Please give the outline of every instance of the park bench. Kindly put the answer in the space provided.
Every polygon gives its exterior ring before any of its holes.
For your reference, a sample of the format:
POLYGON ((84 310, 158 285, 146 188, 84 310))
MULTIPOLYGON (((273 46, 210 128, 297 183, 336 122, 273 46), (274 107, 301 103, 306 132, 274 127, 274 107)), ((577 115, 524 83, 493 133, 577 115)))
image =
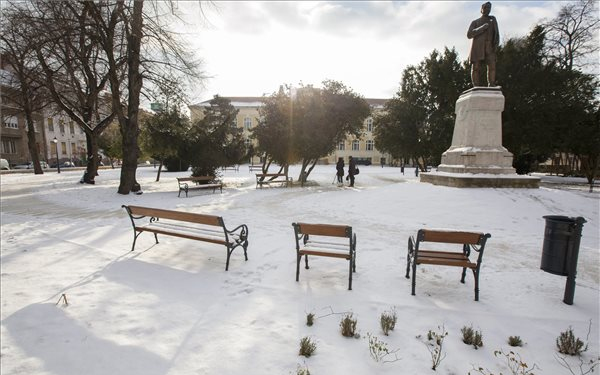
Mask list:
POLYGON ((291 185, 293 181, 292 178, 287 175, 287 173, 262 173, 260 174, 256 174, 256 187, 263 187, 263 185, 277 184, 281 184, 286 186, 286 187, 291 185))
POLYGON ((188 198, 188 191, 192 190, 201 189, 213 189, 213 194, 218 187, 222 194, 222 184, 220 181, 216 180, 214 176, 192 176, 190 177, 185 177, 177 178, 179 189, 178 198, 183 190, 188 198))
POLYGON ((406 278, 410 278, 410 269, 412 265, 412 295, 415 295, 416 279, 416 266, 422 264, 462 267, 462 276, 460 282, 464 283, 467 268, 472 270, 475 282, 475 301, 479 301, 479 274, 485 245, 487 240, 492 235, 473 232, 438 230, 420 229, 417 234, 416 240, 411 236, 408 242, 408 250, 407 259, 406 278), (444 250, 451 250, 445 248, 454 245, 462 245, 462 251, 441 251, 442 249, 421 248, 422 243, 428 243, 424 246, 433 246, 429 243, 438 243, 437 247, 444 247, 444 250), (471 252, 473 250, 478 253, 476 261, 471 260, 471 252), (451 244, 449 245, 438 245, 440 244, 451 244))
POLYGON ((225 171, 228 170, 232 170, 238 172, 239 170, 239 165, 237 164, 235 165, 227 166, 220 168, 225 171))
POLYGON ((308 261, 308 255, 338 258, 349 261, 349 283, 348 290, 352 290, 352 273, 356 271, 356 234, 352 232, 352 227, 344 225, 316 224, 297 223, 292 223, 295 235, 297 260, 296 281, 299 281, 300 264, 302 256, 305 256, 305 268, 309 270, 308 261))
POLYGON ((156 243, 158 243, 158 234, 166 235, 217 244, 224 245, 227 253, 225 269, 227 272, 231 254, 235 248, 241 246, 244 251, 245 260, 247 261, 248 229, 245 224, 240 225, 231 231, 226 228, 222 217, 217 216, 176 211, 155 208, 123 205, 131 220, 134 232, 134 238, 131 251, 135 248, 136 241, 139 235, 144 232, 154 233, 156 243))
POLYGON ((250 164, 249 166, 249 170, 250 172, 254 170, 258 170, 262 171, 262 166, 261 164, 255 165, 254 164, 250 164))

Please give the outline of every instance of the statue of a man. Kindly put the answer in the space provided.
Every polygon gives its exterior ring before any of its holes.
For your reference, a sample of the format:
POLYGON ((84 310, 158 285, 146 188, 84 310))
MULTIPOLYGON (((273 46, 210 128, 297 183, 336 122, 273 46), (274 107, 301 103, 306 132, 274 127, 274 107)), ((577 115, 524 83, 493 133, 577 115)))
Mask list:
POLYGON ((481 76, 482 65, 485 63, 487 67, 487 82, 490 87, 495 86, 496 60, 496 49, 499 44, 499 31, 497 22, 495 17, 490 15, 491 7, 491 2, 487 2, 481 5, 481 17, 471 22, 467 33, 467 37, 472 40, 472 44, 469 59, 472 64, 471 75, 473 86, 485 86, 482 81, 481 76))

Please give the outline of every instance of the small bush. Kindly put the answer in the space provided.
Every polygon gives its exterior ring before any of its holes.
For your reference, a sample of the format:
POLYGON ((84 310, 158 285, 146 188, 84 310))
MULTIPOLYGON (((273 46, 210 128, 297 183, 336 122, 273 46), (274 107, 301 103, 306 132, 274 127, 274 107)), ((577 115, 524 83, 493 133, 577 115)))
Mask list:
POLYGON ((344 316, 340 323, 341 332, 343 336, 348 337, 355 337, 356 335, 356 329, 357 321, 356 319, 352 319, 353 313, 349 313, 344 316))
POLYGON ((443 344, 444 340, 448 333, 445 329, 444 325, 438 326, 439 332, 435 332, 431 330, 428 331, 427 336, 428 341, 426 344, 428 351, 430 352, 432 364, 432 370, 436 370, 439 366, 441 362, 446 356, 445 352, 443 352, 443 344))
POLYGON ((462 340, 465 344, 472 345, 473 345, 475 349, 479 349, 478 348, 483 346, 482 337, 482 333, 479 331, 473 330, 473 328, 464 326, 461 330, 462 336, 462 340))
POLYGON ((306 325, 308 326, 312 326, 314 324, 314 320, 315 314, 313 313, 308 313, 306 317, 306 325))
POLYGON ((315 343, 308 337, 303 337, 300 342, 300 346, 299 355, 306 356, 304 357, 309 357, 313 354, 316 349, 316 343, 315 343))
POLYGON ((579 355, 583 352, 587 350, 587 345, 582 341, 574 336, 573 331, 571 327, 566 331, 561 333, 557 339, 556 344, 560 353, 571 355, 579 355))
POLYGON ((391 312, 386 312, 382 313, 380 319, 380 323, 383 333, 387 336, 389 335, 389 331, 390 331, 394 330, 397 319, 397 315, 394 309, 393 311, 393 308, 391 312))
POLYGON ((298 364, 296 375, 310 375, 310 371, 309 371, 308 367, 302 367, 299 365, 298 364))
POLYGON ((513 347, 521 347, 523 344, 521 339, 520 336, 509 336, 508 340, 508 344, 513 347))

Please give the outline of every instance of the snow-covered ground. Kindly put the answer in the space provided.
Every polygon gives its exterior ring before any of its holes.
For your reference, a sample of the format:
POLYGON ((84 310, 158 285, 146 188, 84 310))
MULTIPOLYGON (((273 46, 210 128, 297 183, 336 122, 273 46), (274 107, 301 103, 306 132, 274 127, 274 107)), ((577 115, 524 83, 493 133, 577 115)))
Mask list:
MULTIPOLYGON (((93 375, 236 374, 296 374, 299 365, 314 374, 431 374, 431 356, 425 343, 427 332, 443 326, 448 333, 442 348, 446 356, 436 374, 466 374, 479 365, 496 374, 509 374, 504 356, 494 357, 494 350, 515 350, 530 367, 537 364, 536 374, 570 374, 557 357, 556 338, 569 328, 590 346, 581 358, 586 362, 599 356, 600 225, 599 194, 543 187, 539 189, 459 189, 420 183, 412 170, 361 166, 355 189, 333 185, 335 166, 317 166, 309 179, 315 182, 308 187, 255 189, 254 174, 242 165, 239 172, 224 171, 224 193, 192 192, 189 198, 178 198, 176 178, 190 172, 163 173, 158 183, 154 167, 137 169, 143 195, 117 195, 119 170, 102 170, 95 186, 78 184, 82 171, 65 171, 61 173, 1 175, 1 374, 93 375), (228 228, 245 222, 249 228, 248 262, 238 248, 232 255, 229 271, 225 272, 225 249, 221 246, 164 236, 156 246, 152 234, 141 234, 134 252, 130 252, 133 235, 130 221, 121 205, 132 204, 223 216, 228 228), (407 239, 421 228, 447 228, 491 233, 482 262, 479 303, 473 300, 473 276, 467 273, 466 284, 459 283, 460 268, 419 265, 416 296, 410 295, 410 282, 405 276, 407 239), (295 248, 292 221, 351 225, 358 237, 357 264, 352 291, 347 291, 347 263, 338 259, 312 257, 310 270, 300 269, 300 282, 295 282, 295 248), (587 221, 583 227, 574 304, 570 306, 562 302, 566 278, 540 271, 545 215, 583 216, 587 221), (398 350, 390 363, 375 362, 369 355, 368 333, 386 343, 389 350, 398 350), (344 338, 339 331, 340 320, 351 311, 361 338, 344 338), (482 332, 484 346, 476 350, 461 341, 464 325, 482 332), (381 314, 394 308, 398 318, 395 330, 385 337, 378 324, 381 314), (315 354, 308 359, 298 355, 300 339, 307 336, 317 343, 315 354), (525 344, 518 349, 507 346, 507 337, 519 335, 525 344), (308 312, 318 317, 312 327, 305 325, 308 312)), ((568 362, 578 375, 580 359, 569 356, 568 362)), ((291 167, 295 180, 299 168, 291 167)))

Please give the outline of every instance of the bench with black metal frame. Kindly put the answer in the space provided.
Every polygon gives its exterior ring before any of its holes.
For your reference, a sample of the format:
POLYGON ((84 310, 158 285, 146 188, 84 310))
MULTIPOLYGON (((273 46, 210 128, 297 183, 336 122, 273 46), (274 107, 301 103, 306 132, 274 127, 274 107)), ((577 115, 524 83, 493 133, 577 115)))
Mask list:
POLYGON ((305 268, 309 270, 308 261, 308 255, 340 258, 349 261, 349 281, 348 290, 352 290, 352 275, 356 270, 356 235, 352 230, 352 226, 342 225, 320 224, 292 223, 294 230, 296 245, 297 264, 296 273, 296 281, 299 281, 300 263, 303 255, 305 258, 305 268))
POLYGON ((188 193, 190 190, 213 189, 213 194, 218 187, 222 194, 222 190, 223 184, 213 176, 192 176, 190 177, 181 177, 177 178, 179 189, 178 198, 182 192, 183 190, 188 198, 188 193))
POLYGON ((474 288, 475 296, 475 301, 479 301, 479 276, 485 244, 487 240, 492 235, 483 233, 473 232, 420 229, 417 234, 416 240, 411 236, 408 241, 407 265, 406 270, 406 278, 410 278, 410 270, 412 266, 412 295, 415 295, 416 283, 416 271, 417 265, 425 264, 461 267, 462 269, 461 283, 465 283, 466 270, 469 269, 473 272, 475 284, 474 288), (462 245, 462 251, 441 251, 428 248, 426 249, 421 248, 424 243, 453 244, 462 245), (477 253, 477 259, 473 261, 470 257, 473 250, 477 253))
POLYGON ((250 172, 254 170, 258 170, 262 171, 263 166, 261 165, 263 164, 253 165, 255 164, 250 164, 249 166, 249 170, 250 172))
POLYGON ((226 247, 227 254, 225 270, 228 270, 231 254, 238 246, 243 248, 245 259, 247 262, 248 228, 244 223, 231 230, 226 228, 222 217, 217 216, 176 211, 155 208, 123 205, 131 220, 134 232, 134 237, 131 252, 135 249, 136 241, 139 235, 144 232, 152 232, 158 245, 158 234, 172 236, 222 245, 226 247))
POLYGON ((256 174, 256 188, 264 186, 262 185, 280 184, 287 187, 293 184, 293 178, 284 173, 263 173, 261 174, 256 174))

